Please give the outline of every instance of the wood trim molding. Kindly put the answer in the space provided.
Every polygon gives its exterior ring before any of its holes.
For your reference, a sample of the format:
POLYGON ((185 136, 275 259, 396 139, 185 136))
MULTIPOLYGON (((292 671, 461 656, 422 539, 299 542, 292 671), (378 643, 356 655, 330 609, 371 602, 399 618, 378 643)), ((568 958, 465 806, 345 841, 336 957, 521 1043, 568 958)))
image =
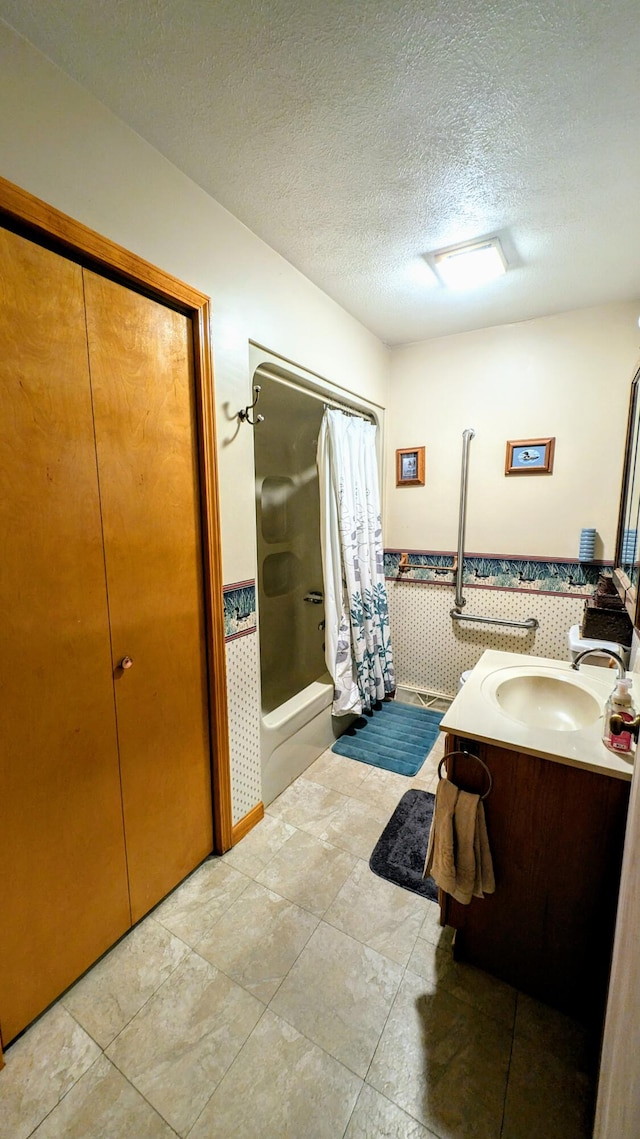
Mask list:
POLYGON ((232 845, 234 846, 252 830, 264 817, 265 811, 262 800, 232 827, 232 845))
POLYGON ((10 219, 38 238, 54 243, 60 250, 79 258, 90 267, 103 269, 121 282, 137 287, 155 299, 179 309, 192 319, 199 458, 205 605, 207 620, 213 799, 214 849, 219 855, 232 847, 233 839, 224 627, 222 564, 220 541, 220 519, 213 376, 210 340, 210 299, 202 293, 106 238, 0 177, 0 222, 10 219))
POLYGON ((232 846, 232 807, 226 671, 226 660, 222 565, 220 542, 220 519, 213 377, 210 344, 210 303, 206 299, 194 315, 194 359, 198 388, 198 398, 201 501, 202 505, 204 574, 206 583, 205 602, 207 611, 209 664, 209 697, 211 724, 214 826, 214 850, 221 855, 232 846))
POLYGON ((154 296, 189 310, 198 309, 210 300, 207 296, 112 241, 71 218, 12 183, 0 177, 0 209, 3 214, 27 226, 43 237, 52 238, 66 251, 84 256, 94 265, 116 273, 120 280, 143 286, 152 292, 154 296))

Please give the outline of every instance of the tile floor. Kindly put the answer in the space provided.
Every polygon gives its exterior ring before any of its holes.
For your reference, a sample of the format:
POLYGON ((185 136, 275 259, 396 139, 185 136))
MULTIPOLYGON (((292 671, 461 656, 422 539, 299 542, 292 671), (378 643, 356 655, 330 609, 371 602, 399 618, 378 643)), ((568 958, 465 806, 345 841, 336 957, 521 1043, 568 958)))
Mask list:
POLYGON ((588 1139, 592 1089, 584 1033, 572 1022, 483 973, 452 961, 450 932, 440 929, 436 905, 375 877, 368 867, 369 854, 402 794, 411 787, 434 789, 441 742, 413 781, 326 753, 270 806, 263 822, 226 856, 208 860, 8 1050, 6 1070, 0 1074, 0 1139, 170 1139, 429 1139, 588 1139))

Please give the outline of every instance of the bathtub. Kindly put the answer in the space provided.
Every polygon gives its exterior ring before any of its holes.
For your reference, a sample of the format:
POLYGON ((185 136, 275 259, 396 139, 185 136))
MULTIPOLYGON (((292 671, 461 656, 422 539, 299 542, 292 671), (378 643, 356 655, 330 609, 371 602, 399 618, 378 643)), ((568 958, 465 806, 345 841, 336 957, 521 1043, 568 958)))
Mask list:
MULTIPOLYGON (((262 784, 264 805, 268 805, 294 780, 308 768, 320 754, 334 743, 337 734, 334 730, 331 712, 331 705, 333 697, 333 684, 330 675, 326 673, 262 718, 261 726, 262 784)), ((348 724, 348 718, 341 718, 340 726, 343 730, 348 724)))

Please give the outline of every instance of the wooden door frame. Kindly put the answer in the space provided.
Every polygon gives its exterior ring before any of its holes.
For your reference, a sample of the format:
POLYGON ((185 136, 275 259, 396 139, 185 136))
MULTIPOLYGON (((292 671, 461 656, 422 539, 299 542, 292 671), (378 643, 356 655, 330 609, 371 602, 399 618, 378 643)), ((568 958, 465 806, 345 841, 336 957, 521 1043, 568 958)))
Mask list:
POLYGON ((202 293, 78 222, 8 181, 0 177, 0 223, 8 223, 19 232, 72 258, 180 311, 191 319, 193 340, 203 558, 203 582, 207 635, 208 685, 210 724, 214 850, 221 855, 232 846, 232 814, 224 626, 223 589, 220 531, 219 487, 216 440, 213 375, 210 340, 210 298, 202 293))

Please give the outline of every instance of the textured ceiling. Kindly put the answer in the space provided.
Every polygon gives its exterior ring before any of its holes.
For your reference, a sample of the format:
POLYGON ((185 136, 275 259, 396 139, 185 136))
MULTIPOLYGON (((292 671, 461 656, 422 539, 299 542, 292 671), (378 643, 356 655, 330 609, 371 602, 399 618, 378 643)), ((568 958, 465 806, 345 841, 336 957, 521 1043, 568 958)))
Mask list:
POLYGON ((293 264, 388 343, 400 343, 640 295, 640 6, 631 0, 278 0, 0 0, 0 15, 293 264), (513 268, 504 278, 465 294, 446 292, 431 276, 420 255, 428 251, 497 231, 513 268))

